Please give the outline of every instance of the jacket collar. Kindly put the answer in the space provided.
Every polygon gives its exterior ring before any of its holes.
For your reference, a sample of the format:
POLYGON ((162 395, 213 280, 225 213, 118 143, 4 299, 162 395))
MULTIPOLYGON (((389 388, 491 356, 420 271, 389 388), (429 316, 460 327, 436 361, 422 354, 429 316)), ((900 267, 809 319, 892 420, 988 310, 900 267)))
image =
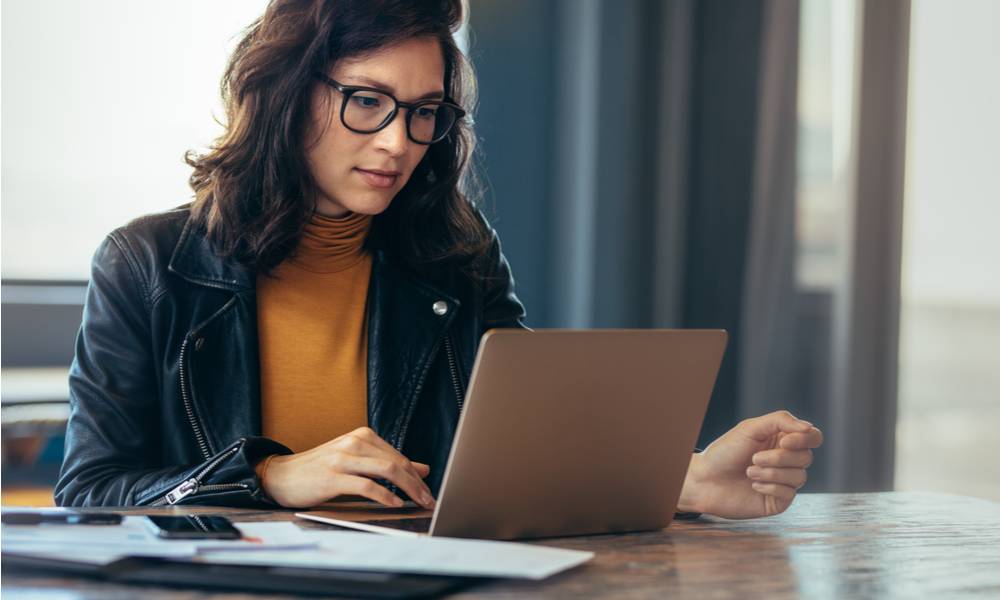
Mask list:
MULTIPOLYGON (((167 270, 193 283, 236 291, 256 291, 256 273, 254 269, 241 264, 237 261, 220 257, 215 251, 207 237, 204 225, 189 216, 172 253, 167 270)), ((373 280, 380 274, 398 279, 408 279, 413 284, 412 291, 448 302, 457 309, 458 301, 451 295, 428 282, 415 280, 412 276, 406 274, 388 258, 388 252, 383 249, 379 243, 370 247, 373 255, 373 280)))
POLYGON ((217 255, 207 237, 204 225, 189 216, 172 254, 167 270, 195 284, 235 291, 253 291, 256 286, 256 272, 234 260, 224 259, 217 255))

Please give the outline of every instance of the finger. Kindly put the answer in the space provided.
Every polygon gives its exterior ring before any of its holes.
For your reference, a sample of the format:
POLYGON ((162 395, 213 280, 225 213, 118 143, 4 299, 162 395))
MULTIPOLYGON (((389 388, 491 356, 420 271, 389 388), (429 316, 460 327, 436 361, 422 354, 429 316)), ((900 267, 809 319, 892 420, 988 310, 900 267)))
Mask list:
POLYGON ((338 468, 343 472, 367 477, 384 479, 394 484, 404 491, 408 496, 416 501, 425 508, 430 509, 434 507, 434 500, 425 484, 408 469, 398 462, 384 458, 377 458, 362 456, 349 456, 338 463, 338 468))
POLYGON ((430 466, 424 463, 414 461, 410 461, 414 466, 422 478, 426 477, 430 472, 430 466))
MULTIPOLYGON (((346 435, 339 439, 339 448, 349 454, 392 461, 412 473, 413 477, 418 480, 424 494, 430 497, 430 490, 422 480, 429 472, 429 465, 426 473, 420 473, 415 465, 391 446, 386 443, 368 428, 361 428, 346 435)), ((422 496, 411 496, 416 499, 422 496)))
POLYGON ((352 494, 368 498, 383 505, 397 508, 402 507, 404 503, 401 498, 393 494, 386 488, 365 477, 351 476, 347 475, 339 478, 339 495, 346 494, 352 494))
POLYGON ((388 454, 393 460, 400 461, 406 466, 413 469, 415 476, 422 479, 428 475, 430 470, 430 466, 422 463, 416 463, 408 459, 371 429, 367 427, 363 427, 351 432, 366 442, 388 454), (422 465, 423 469, 417 469, 416 464, 422 465))
POLYGON ((746 433, 755 440, 764 441, 778 433, 792 433, 809 431, 813 426, 807 421, 798 419, 787 411, 782 410, 758 417, 748 419, 740 423, 746 433))
POLYGON ((817 448, 823 443, 823 436, 822 431, 815 427, 811 427, 809 431, 802 433, 791 433, 784 436, 779 443, 779 447, 787 449, 794 449, 817 448))
POLYGON ((785 485, 798 490, 806 483, 807 479, 806 469, 800 468, 786 468, 750 466, 747 470, 747 476, 753 480, 762 483, 775 483, 785 485))
POLYGON ((771 496, 790 502, 794 499, 796 492, 794 488, 785 485, 773 483, 754 482, 751 487, 759 493, 766 495, 771 496))
POLYGON ((752 463, 757 466, 764 467, 791 467, 806 468, 812 464, 813 454, 811 450, 807 449, 798 450, 778 449, 759 451, 752 456, 752 463))

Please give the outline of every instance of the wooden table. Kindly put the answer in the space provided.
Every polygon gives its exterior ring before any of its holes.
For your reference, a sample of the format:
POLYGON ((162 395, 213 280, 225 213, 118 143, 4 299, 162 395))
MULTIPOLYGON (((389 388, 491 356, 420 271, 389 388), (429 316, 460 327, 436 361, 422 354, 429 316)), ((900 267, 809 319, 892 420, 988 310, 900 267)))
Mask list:
MULTIPOLYGON (((664 598, 825 598, 1000 597, 1000 503, 948 494, 893 492, 873 494, 802 494, 783 516, 747 521, 711 519, 673 523, 666 531, 544 540, 536 543, 597 552, 595 559, 583 566, 541 582, 499 580, 467 590, 456 598, 589 597, 664 598)), ((34 577, 6 572, 1 589, 5 600, 28 598, 73 599, 164 598, 288 598, 280 596, 183 592, 176 589, 128 587, 72 578, 34 577)), ((294 519, 291 512, 202 509, 166 509, 146 512, 225 512, 235 521, 294 519)), ((298 521, 304 528, 324 525, 298 521)))

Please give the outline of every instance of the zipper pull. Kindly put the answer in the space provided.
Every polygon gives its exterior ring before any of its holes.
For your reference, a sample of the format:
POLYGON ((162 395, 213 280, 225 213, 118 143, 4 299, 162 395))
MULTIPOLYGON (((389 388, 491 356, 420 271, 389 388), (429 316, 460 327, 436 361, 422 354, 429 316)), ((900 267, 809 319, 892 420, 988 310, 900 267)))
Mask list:
POLYGON ((199 486, 198 480, 193 478, 183 482, 177 487, 166 494, 165 499, 168 504, 175 504, 184 498, 196 492, 199 486))

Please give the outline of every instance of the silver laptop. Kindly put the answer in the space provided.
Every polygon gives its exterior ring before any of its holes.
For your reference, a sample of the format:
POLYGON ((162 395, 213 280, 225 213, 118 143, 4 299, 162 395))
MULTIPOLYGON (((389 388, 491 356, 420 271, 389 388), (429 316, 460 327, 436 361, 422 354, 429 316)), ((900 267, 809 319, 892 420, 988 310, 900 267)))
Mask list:
POLYGON ((311 511, 297 516, 344 527, 394 535, 424 535, 504 540, 662 529, 670 524, 726 346, 727 334, 722 330, 503 330, 487 331, 479 348, 463 410, 432 517, 375 520, 348 518, 336 511, 311 511))

